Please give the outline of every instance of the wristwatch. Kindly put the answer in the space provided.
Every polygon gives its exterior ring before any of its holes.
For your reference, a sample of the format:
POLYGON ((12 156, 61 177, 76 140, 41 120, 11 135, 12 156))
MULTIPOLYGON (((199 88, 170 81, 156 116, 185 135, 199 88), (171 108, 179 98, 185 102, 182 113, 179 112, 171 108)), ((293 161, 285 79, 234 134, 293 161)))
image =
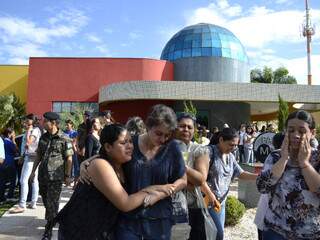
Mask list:
POLYGON ((72 177, 68 174, 65 174, 66 179, 67 178, 68 178, 72 177))

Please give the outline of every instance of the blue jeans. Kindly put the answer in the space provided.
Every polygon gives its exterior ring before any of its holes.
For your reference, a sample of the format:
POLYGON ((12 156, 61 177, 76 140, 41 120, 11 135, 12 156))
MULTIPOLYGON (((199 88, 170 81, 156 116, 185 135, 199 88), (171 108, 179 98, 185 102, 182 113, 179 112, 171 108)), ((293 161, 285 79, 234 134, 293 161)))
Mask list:
MULTIPOLYGON (((23 208, 27 207, 26 206, 27 199, 29 188, 29 178, 31 174, 34 162, 29 159, 29 156, 25 156, 21 174, 20 181, 20 187, 21 185, 20 193, 20 197, 19 206, 23 208)), ((34 180, 32 184, 32 199, 31 201, 33 205, 35 205, 38 199, 39 193, 39 184, 37 174, 38 170, 36 170, 34 180)))
POLYGON ((72 164, 73 162, 72 166, 73 164, 72 171, 72 176, 76 178, 78 178, 80 174, 80 165, 79 163, 77 154, 74 154, 72 157, 72 164))
POLYGON ((137 219, 120 219, 117 227, 115 233, 115 239, 120 240, 171 240, 171 235, 172 221, 169 219, 147 220, 137 219))
POLYGON ((221 204, 221 211, 218 213, 216 212, 211 208, 208 209, 211 216, 216 226, 217 230, 217 235, 216 240, 223 240, 224 236, 224 232, 225 216, 225 199, 221 204))
POLYGON ((261 239, 266 240, 286 240, 286 238, 272 230, 268 229, 268 230, 263 231, 263 238, 261 239))

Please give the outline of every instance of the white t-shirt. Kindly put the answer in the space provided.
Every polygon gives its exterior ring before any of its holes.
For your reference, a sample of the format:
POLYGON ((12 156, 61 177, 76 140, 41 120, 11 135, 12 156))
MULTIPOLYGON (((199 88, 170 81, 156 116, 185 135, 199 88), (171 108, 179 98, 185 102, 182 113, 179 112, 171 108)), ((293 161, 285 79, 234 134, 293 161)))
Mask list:
MULTIPOLYGON (((30 133, 30 137, 31 135, 34 139, 27 149, 25 153, 28 154, 35 154, 37 150, 39 142, 39 140, 41 136, 41 130, 37 127, 36 127, 32 129, 30 133)), ((28 134, 27 132, 26 134, 28 134)))

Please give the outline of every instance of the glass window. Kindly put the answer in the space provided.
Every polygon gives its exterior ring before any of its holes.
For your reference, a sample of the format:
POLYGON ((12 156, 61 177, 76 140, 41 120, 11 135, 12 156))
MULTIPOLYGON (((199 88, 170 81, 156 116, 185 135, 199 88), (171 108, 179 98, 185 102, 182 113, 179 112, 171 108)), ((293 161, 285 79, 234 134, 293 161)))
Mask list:
POLYGON ((222 48, 222 57, 232 58, 231 57, 231 53, 230 49, 224 48, 222 48))
POLYGON ((192 48, 202 47, 201 46, 201 41, 197 40, 193 40, 192 43, 192 48))
POLYGON ((211 40, 211 34, 209 33, 206 33, 202 34, 202 40, 211 40))
POLYGON ((212 56, 221 57, 222 55, 221 48, 214 48, 210 49, 212 50, 212 56))
POLYGON ((59 113, 66 112, 71 112, 83 109, 88 109, 94 112, 98 112, 99 108, 99 107, 98 103, 94 102, 85 103, 79 102, 53 102, 52 105, 52 111, 59 113))
POLYGON ((185 39, 183 48, 185 49, 189 48, 192 48, 192 41, 186 41, 185 39))
POLYGON ((181 50, 183 47, 183 42, 181 41, 177 41, 175 45, 175 50, 181 50))
POLYGON ((182 55, 184 57, 191 57, 192 56, 192 52, 191 49, 184 49, 182 55))
POLYGON ((173 60, 174 56, 173 52, 170 52, 168 56, 169 61, 170 60, 173 60))
POLYGON ((212 41, 210 40, 203 40, 202 43, 202 47, 212 47, 212 41))
POLYGON ((186 41, 188 41, 193 40, 193 36, 194 35, 190 34, 188 35, 183 39, 186 41))
POLYGON ((204 32, 210 32, 210 28, 207 26, 205 27, 203 27, 202 30, 204 32))
POLYGON ((209 48, 202 48, 201 51, 201 55, 204 56, 211 56, 212 55, 212 51, 211 48, 207 47, 209 48))
POLYGON ((182 56, 182 51, 180 50, 176 51, 174 53, 174 60, 177 59, 181 58, 182 56))
POLYGON ((53 102, 52 109, 53 112, 61 112, 61 102, 53 102))
POLYGON ((226 35, 223 34, 219 34, 219 37, 221 40, 222 41, 228 40, 226 35))
POLYGON ((173 52, 175 47, 175 44, 172 44, 169 49, 169 52, 173 52))
POLYGON ((202 38, 202 34, 196 33, 198 34, 193 34, 193 40, 200 40, 200 42, 202 38))
POLYGON ((195 28, 194 31, 194 33, 202 33, 202 28, 195 28))
POLYGON ((222 41, 221 42, 221 47, 224 48, 230 48, 230 45, 228 41, 224 40, 222 41))
POLYGON ((71 110, 71 102, 62 102, 62 112, 70 112, 71 110))
POLYGON ((193 48, 192 51, 192 55, 193 57, 200 56, 201 56, 201 48, 193 48))
POLYGON ((220 48, 221 46, 221 41, 217 40, 213 40, 212 43, 212 47, 220 48))

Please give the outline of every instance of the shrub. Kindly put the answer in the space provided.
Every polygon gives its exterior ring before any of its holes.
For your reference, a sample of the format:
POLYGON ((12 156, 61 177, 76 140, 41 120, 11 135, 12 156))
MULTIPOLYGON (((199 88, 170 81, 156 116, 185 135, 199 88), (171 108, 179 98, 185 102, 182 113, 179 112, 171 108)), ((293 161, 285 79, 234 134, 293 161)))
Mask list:
POLYGON ((244 204, 239 201, 236 197, 232 196, 228 196, 226 202, 226 219, 225 224, 228 226, 233 226, 240 222, 240 220, 244 214, 245 212, 245 208, 244 204))

